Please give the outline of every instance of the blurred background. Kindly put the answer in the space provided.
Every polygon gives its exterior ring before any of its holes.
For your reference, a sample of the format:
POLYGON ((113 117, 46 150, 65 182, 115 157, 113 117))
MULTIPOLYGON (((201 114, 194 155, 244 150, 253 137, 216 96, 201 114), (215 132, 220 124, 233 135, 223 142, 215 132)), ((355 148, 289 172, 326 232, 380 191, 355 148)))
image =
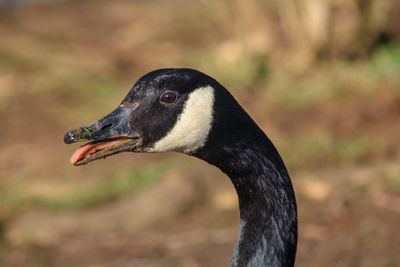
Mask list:
POLYGON ((117 107, 135 81, 149 71, 164 67, 189 67, 198 69, 214 77, 229 89, 276 145, 288 167, 297 197, 299 213, 299 237, 297 266, 400 266, 400 0, 248 0, 244 1, 178 0, 127 1, 121 0, 22 1, 2 0, 0 4, 0 218, 0 266, 228 266, 237 235, 239 219, 236 194, 228 178, 215 168, 199 160, 175 153, 157 154, 141 154, 125 153, 81 167, 71 167, 67 161, 78 145, 63 145, 63 134, 70 129, 90 124, 117 107))

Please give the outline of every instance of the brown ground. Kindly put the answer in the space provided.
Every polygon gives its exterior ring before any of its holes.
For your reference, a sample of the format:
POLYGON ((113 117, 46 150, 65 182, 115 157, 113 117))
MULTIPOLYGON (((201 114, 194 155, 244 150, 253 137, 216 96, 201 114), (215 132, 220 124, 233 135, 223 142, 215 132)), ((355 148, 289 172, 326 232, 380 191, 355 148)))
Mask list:
POLYGON ((135 80, 148 71, 159 67, 186 66, 202 69, 225 84, 272 139, 288 165, 296 193, 299 212, 299 240, 296 266, 400 266, 400 145, 398 138, 400 131, 400 47, 396 42, 377 50, 368 57, 350 62, 341 58, 313 63, 300 71, 288 69, 277 61, 268 62, 267 71, 259 73, 251 67, 267 60, 264 55, 256 59, 241 51, 243 35, 235 39, 235 27, 223 20, 229 9, 200 1, 188 4, 184 1, 77 1, 35 4, 0 8, 0 193, 0 266, 228 266, 235 241, 239 223, 236 194, 228 179, 216 169, 196 159, 177 154, 146 155, 125 153, 78 168, 69 166, 68 159, 77 146, 65 146, 61 140, 67 130, 93 122, 117 106, 135 80))

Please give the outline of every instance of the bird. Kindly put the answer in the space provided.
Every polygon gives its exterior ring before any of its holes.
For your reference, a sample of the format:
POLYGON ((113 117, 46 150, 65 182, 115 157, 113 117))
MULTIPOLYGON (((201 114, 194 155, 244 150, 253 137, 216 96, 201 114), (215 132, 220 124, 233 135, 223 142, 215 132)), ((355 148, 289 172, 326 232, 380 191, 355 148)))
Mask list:
POLYGON ((122 152, 180 152, 197 158, 217 167, 230 178, 238 196, 240 220, 238 237, 230 263, 231 267, 252 266, 294 266, 296 254, 298 230, 296 198, 291 180, 284 163, 273 143, 242 107, 227 89, 213 78, 197 70, 186 68, 169 68, 155 70, 146 74, 136 82, 118 107, 109 114, 89 126, 77 128, 66 133, 63 140, 66 144, 89 141, 74 152, 70 159, 72 165, 78 166, 122 152))

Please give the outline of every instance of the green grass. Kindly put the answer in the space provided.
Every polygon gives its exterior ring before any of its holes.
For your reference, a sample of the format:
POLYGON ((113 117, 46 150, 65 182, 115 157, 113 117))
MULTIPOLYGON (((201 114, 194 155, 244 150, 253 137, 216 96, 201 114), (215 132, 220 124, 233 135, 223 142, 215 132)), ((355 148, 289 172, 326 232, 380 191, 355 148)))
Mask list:
POLYGON ((370 155, 374 150, 376 145, 372 139, 367 137, 336 137, 331 134, 322 132, 317 132, 299 136, 295 139, 286 138, 284 143, 279 144, 282 154, 288 165, 292 168, 299 168, 302 166, 311 167, 309 166, 331 165, 331 164, 336 165, 351 164, 364 159, 370 155))
POLYGON ((389 46, 383 46, 374 53, 369 60, 361 60, 352 62, 341 60, 322 63, 318 66, 315 66, 305 73, 297 77, 289 73, 276 72, 271 75, 271 79, 267 80, 263 88, 266 89, 267 97, 271 100, 272 108, 279 110, 299 110, 312 107, 317 108, 322 108, 325 103, 332 103, 359 104, 358 102, 362 100, 370 101, 375 96, 377 92, 384 90, 395 97, 400 97, 400 44, 394 44, 389 46))
POLYGON ((245 90, 250 87, 254 88, 262 84, 267 79, 269 72, 268 58, 266 54, 244 52, 242 53, 237 52, 237 55, 233 56, 234 59, 221 60, 221 56, 217 52, 208 50, 195 50, 190 52, 184 64, 185 65, 193 67, 205 72, 213 77, 230 90, 234 91, 245 90))
POLYGON ((169 168, 169 164, 165 163, 154 164, 135 170, 128 169, 118 172, 108 179, 104 181, 91 186, 86 186, 79 189, 69 195, 58 198, 30 197, 9 188, 2 192, 2 203, 6 206, 11 206, 15 208, 24 208, 26 209, 37 208, 53 210, 78 210, 100 205, 114 200, 125 195, 134 193, 150 185, 160 179, 169 168))
POLYGON ((17 72, 20 74, 25 74, 34 72, 38 69, 39 69, 43 68, 43 64, 38 63, 38 62, 27 59, 22 56, 15 53, 10 53, 10 52, 0 48, 0 71, 8 71, 6 72, 12 71, 17 72))

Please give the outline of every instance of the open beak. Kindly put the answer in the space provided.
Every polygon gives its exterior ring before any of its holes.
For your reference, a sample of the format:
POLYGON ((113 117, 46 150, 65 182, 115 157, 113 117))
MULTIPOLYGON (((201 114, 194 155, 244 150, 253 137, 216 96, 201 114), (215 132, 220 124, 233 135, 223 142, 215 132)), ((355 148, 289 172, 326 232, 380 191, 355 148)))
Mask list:
POLYGON ((68 144, 85 141, 91 141, 81 146, 70 158, 70 164, 77 166, 86 164, 92 161, 122 152, 129 151, 133 151, 141 142, 140 136, 135 132, 129 128, 129 119, 131 112, 138 106, 136 105, 129 107, 119 107, 112 112, 93 124, 87 127, 83 127, 72 130, 66 133, 64 137, 64 142, 68 144))

